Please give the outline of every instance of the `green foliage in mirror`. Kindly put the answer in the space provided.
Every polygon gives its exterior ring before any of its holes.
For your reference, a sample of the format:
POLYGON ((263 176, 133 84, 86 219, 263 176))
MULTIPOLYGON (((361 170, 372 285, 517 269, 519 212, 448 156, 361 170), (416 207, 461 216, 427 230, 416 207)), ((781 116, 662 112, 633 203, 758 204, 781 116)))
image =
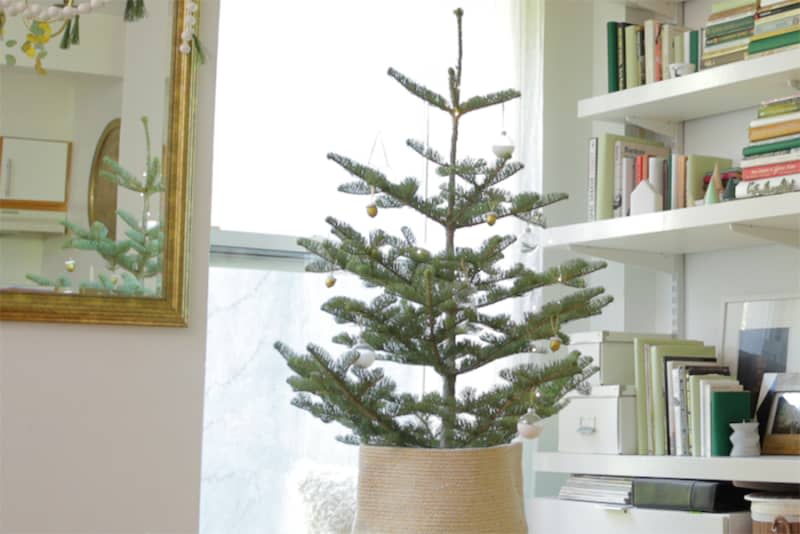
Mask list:
MULTIPOLYGON (((65 220, 61 223, 70 231, 71 235, 64 243, 62 248, 95 251, 105 260, 110 274, 100 273, 98 279, 80 283, 79 287, 84 292, 92 291, 107 294, 123 296, 157 296, 161 294, 160 278, 163 268, 163 257, 164 235, 161 221, 152 217, 151 206, 154 196, 164 192, 164 180, 162 175, 160 158, 151 156, 151 144, 147 117, 142 117, 147 149, 146 160, 146 169, 141 179, 134 176, 113 159, 106 157, 103 163, 110 169, 101 171, 100 176, 119 186, 139 194, 142 200, 141 214, 137 216, 123 209, 117 210, 117 215, 127 224, 126 239, 118 240, 110 238, 108 230, 102 222, 96 221, 87 229, 65 220), (155 284, 146 284, 151 279, 155 279, 155 284)), ((71 281, 65 276, 55 281, 33 274, 26 274, 28 279, 40 285, 63 290, 72 286, 71 281)))

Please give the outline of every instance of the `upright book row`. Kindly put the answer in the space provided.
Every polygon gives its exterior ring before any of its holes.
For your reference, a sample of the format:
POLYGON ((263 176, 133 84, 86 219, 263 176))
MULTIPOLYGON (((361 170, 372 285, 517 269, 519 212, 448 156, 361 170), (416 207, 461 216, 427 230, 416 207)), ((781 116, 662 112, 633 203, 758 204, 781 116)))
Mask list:
POLYGON ((636 338, 634 344, 636 395, 637 444, 638 454, 659 455, 726 456, 731 452, 730 424, 750 421, 754 415, 751 395, 731 374, 729 367, 719 362, 715 355, 715 348, 698 341, 636 338))
POLYGON ((800 0, 723 0, 713 4, 705 26, 696 30, 648 19, 642 25, 611 21, 607 23, 608 91, 613 92, 652 83, 753 57, 757 57, 800 45, 800 0))

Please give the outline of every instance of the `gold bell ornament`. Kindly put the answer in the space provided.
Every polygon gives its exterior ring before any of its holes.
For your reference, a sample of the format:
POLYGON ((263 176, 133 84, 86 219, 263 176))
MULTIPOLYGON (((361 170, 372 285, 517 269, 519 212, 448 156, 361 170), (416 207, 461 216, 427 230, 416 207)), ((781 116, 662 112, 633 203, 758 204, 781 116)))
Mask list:
POLYGON ((490 226, 492 226, 496 223, 497 219, 497 215, 494 211, 490 211, 485 215, 485 219, 486 223, 490 226))
POLYGON ((334 274, 329 274, 325 280, 325 284, 327 288, 331 288, 335 285, 337 280, 333 275, 334 274))
POLYGON ((561 347, 562 343, 560 338, 556 336, 554 336, 550 338, 549 343, 549 347, 552 352, 557 352, 561 347))
POLYGON ((74 259, 70 258, 64 262, 65 268, 66 271, 71 273, 75 271, 76 267, 76 262, 74 259))
POLYGON ((375 202, 371 202, 367 205, 366 209, 368 216, 372 218, 376 217, 378 213, 378 208, 375 202))

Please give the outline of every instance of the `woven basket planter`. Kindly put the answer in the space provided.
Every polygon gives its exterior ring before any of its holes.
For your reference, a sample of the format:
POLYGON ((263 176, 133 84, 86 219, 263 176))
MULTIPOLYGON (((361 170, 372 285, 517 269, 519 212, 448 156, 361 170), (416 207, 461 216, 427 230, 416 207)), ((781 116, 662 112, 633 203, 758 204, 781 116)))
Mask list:
POLYGON ((427 449, 360 446, 356 517, 353 532, 358 534, 425 533, 445 534, 450 533, 527 533, 524 511, 521 460, 522 444, 516 444, 480 449, 427 449))

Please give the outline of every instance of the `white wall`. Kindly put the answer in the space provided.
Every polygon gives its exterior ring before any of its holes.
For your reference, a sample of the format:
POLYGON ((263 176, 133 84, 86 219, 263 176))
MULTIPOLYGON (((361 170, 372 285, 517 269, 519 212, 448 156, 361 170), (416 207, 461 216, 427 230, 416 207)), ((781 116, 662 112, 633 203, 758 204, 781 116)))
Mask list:
POLYGON ((40 533, 94 533, 195 532, 198 526, 203 386, 210 209, 211 157, 218 1, 204 0, 200 35, 209 52, 210 62, 200 69, 191 245, 190 326, 185 329, 172 329, 20 323, 0 323, 0 532, 5 534, 40 533))

